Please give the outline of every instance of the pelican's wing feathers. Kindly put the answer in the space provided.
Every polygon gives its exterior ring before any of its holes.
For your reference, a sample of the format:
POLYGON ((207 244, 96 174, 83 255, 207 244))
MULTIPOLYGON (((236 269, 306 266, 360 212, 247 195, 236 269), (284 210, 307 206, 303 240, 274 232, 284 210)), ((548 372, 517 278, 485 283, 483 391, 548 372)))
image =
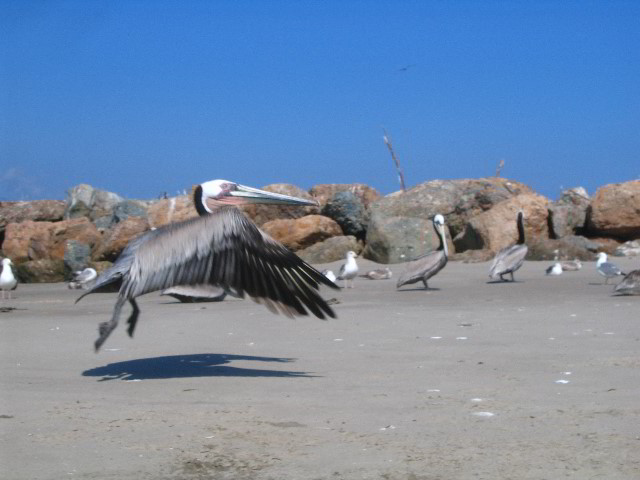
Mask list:
POLYGON ((490 268, 489 277, 494 278, 502 274, 513 272, 519 269, 522 265, 526 256, 528 249, 525 244, 516 244, 501 250, 497 253, 490 268))
POLYGON ((307 315, 305 307, 319 318, 335 316, 332 310, 318 294, 319 283, 332 288, 338 288, 322 274, 258 228, 241 212, 233 207, 223 207, 212 214, 169 225, 143 241, 134 251, 128 276, 124 277, 123 294, 130 299, 146 293, 179 285, 193 285, 204 284, 217 285, 242 297, 246 294, 259 303, 263 303, 272 311, 278 310, 290 316, 295 314, 307 315))
POLYGON ((443 250, 436 250, 421 256, 407 263, 404 271, 400 276, 397 282, 397 287, 404 285, 419 282, 417 281, 427 280, 437 273, 446 265, 448 259, 443 250))

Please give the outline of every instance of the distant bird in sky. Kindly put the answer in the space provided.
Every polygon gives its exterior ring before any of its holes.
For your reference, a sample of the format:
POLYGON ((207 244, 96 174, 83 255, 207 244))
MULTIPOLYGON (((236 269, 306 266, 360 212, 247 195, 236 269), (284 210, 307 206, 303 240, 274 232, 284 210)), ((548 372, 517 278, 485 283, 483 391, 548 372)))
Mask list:
POLYGON ((11 291, 16 289, 18 283, 12 269, 13 262, 8 258, 3 258, 0 267, 0 288, 2 291, 2 299, 5 300, 5 291, 9 292, 8 293, 8 299, 11 299, 11 291))
POLYGON ((89 267, 79 271, 73 272, 72 280, 69 282, 68 287, 70 289, 90 288, 93 282, 97 277, 97 273, 95 269, 89 267))
POLYGON ((624 295, 640 295, 640 269, 631 271, 615 288, 613 293, 624 295))
POLYGON ((392 271, 387 267, 383 267, 385 268, 371 270, 364 274, 359 276, 373 280, 381 280, 390 279, 392 276, 392 271))
POLYGON ((397 71, 400 72, 405 72, 412 68, 416 66, 416 64, 409 64, 405 66, 398 69, 397 71))
POLYGON ((514 281, 514 272, 518 270, 522 265, 528 251, 528 247, 525 243, 525 235, 523 222, 524 214, 521 209, 517 215, 518 240, 516 244, 505 248, 499 251, 496 255, 490 267, 489 276, 492 279, 500 278, 500 280, 505 281, 503 275, 511 274, 511 281, 514 281))
POLYGON ((596 269, 599 274, 605 277, 605 284, 608 284, 609 279, 618 276, 624 276, 625 274, 619 267, 612 263, 607 261, 607 254, 603 252, 599 252, 597 255, 596 269))
POLYGON ((246 294, 275 313, 279 312, 291 317, 311 313, 323 320, 326 316, 335 318, 335 314, 318 293, 320 283, 337 290, 335 284, 284 246, 262 231, 234 206, 245 204, 272 204, 305 206, 318 204, 313 201, 256 189, 225 180, 213 180, 199 185, 194 191, 194 203, 199 217, 167 225, 145 233, 129 243, 115 263, 98 277, 94 286, 81 296, 76 301, 91 293, 103 291, 114 286, 120 287, 111 320, 100 324, 99 336, 94 344, 96 352, 117 326, 122 307, 128 301, 134 310, 128 318, 128 334, 132 337, 140 311, 135 299, 147 293, 182 285, 208 285, 217 286, 241 298, 246 294))
POLYGON ((348 251, 346 255, 346 263, 342 265, 338 276, 337 277, 338 280, 344 280, 345 288, 349 288, 349 280, 351 280, 351 287, 352 289, 354 284, 353 279, 358 275, 358 267, 355 259, 358 255, 352 251, 348 251))
POLYGON ((448 261, 448 245, 447 247, 444 225, 444 217, 440 214, 436 214, 433 219, 433 225, 438 235, 440 244, 436 250, 428 253, 406 263, 405 270, 398 279, 396 288, 400 288, 401 286, 422 281, 426 289, 428 289, 428 280, 444 268, 448 261))

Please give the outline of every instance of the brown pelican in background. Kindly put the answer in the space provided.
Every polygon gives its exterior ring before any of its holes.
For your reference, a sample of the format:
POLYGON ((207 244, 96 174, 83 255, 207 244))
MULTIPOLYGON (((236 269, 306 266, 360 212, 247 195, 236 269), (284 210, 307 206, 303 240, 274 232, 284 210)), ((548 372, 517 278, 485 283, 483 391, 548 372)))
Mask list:
POLYGON ((95 346, 97 351, 117 325, 122 307, 128 301, 134 309, 127 321, 129 336, 133 334, 140 311, 135 299, 143 294, 182 285, 214 285, 242 298, 245 294, 275 313, 279 312, 291 317, 295 315, 307 315, 309 311, 319 318, 335 317, 334 312, 318 294, 319 283, 337 289, 338 287, 319 272, 261 230, 234 206, 251 203, 290 205, 317 205, 312 201, 255 189, 225 180, 213 180, 199 185, 194 192, 194 203, 199 217, 161 227, 147 232, 130 242, 115 263, 98 277, 94 286, 76 300, 90 294, 115 287, 119 288, 118 298, 110 321, 101 323, 95 346))
POLYGON ((428 280, 444 268, 448 260, 448 249, 446 241, 444 226, 444 217, 438 213, 433 219, 433 225, 439 237, 440 244, 437 250, 431 252, 421 256, 412 261, 407 262, 405 270, 398 280, 397 287, 422 281, 426 289, 428 289, 428 280))
POLYGON ((78 289, 82 288, 87 289, 91 287, 92 283, 97 277, 98 275, 95 269, 89 267, 79 271, 74 272, 72 279, 69 283, 68 286, 69 289, 78 289))
POLYGON ((529 248, 525 243, 525 235, 523 222, 524 214, 521 209, 517 215, 518 240, 516 244, 502 249, 496 255, 491 265, 489 272, 489 277, 494 280, 498 278, 503 281, 506 280, 502 277, 507 274, 511 274, 511 281, 514 281, 514 272, 518 270, 522 265, 529 248))
POLYGON ((2 290, 2 299, 5 300, 5 291, 9 292, 8 293, 8 298, 11 299, 11 291, 17 289, 17 280, 14 275, 12 268, 13 262, 8 258, 3 258, 0 267, 0 290, 2 290))
POLYGON ((614 289, 614 293, 624 295, 640 295, 640 269, 631 271, 614 289))
POLYGON ((344 280, 345 288, 349 288, 348 285, 349 285, 348 281, 351 280, 351 287, 352 289, 354 284, 353 279, 358 275, 358 267, 355 259, 358 255, 353 251, 348 251, 346 254, 346 263, 342 265, 337 278, 339 280, 344 280))
POLYGON ((381 280, 390 279, 392 276, 392 272, 387 266, 381 269, 377 269, 369 271, 365 274, 359 276, 373 280, 381 280))
POLYGON ((581 261, 577 258, 576 258, 572 261, 570 260, 561 262, 561 266, 563 271, 576 271, 581 269, 582 265, 581 261))
POLYGON ((596 264, 597 272, 605 277, 605 284, 608 284, 609 279, 618 276, 622 276, 626 275, 618 266, 612 263, 607 261, 607 254, 603 252, 597 253, 597 262, 596 264))

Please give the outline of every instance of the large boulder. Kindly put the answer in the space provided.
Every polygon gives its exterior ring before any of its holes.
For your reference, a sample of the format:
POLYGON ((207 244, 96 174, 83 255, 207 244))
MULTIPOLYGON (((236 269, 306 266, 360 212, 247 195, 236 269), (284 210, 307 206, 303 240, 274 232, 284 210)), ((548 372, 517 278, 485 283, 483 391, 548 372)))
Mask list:
POLYGON ((419 218, 430 221, 437 213, 443 215, 454 238, 462 230, 469 219, 487 210, 501 202, 523 193, 534 193, 529 187, 521 183, 498 177, 477 179, 435 180, 423 183, 404 192, 399 192, 385 197, 371 204, 370 209, 371 220, 375 217, 400 217, 419 218))
POLYGON ((91 245, 73 240, 69 240, 66 244, 64 252, 64 263, 65 277, 69 278, 71 273, 86 268, 90 262, 91 252, 91 245))
POLYGON ((561 238, 565 236, 583 232, 585 226, 588 208, 590 203, 589 197, 585 189, 581 187, 577 187, 564 191, 559 199, 549 207, 549 221, 551 229, 551 235, 555 238, 561 238))
POLYGON ((101 241, 101 235, 95 225, 86 218, 76 218, 53 223, 50 228, 50 238, 47 248, 48 254, 44 258, 51 258, 63 260, 67 244, 70 240, 87 245, 92 248, 101 241))
POLYGON ((65 202, 61 200, 39 200, 35 201, 15 202, 0 202, 0 232, 4 230, 7 224, 12 223, 17 223, 25 221, 44 221, 53 222, 61 220, 63 218, 65 207, 65 202))
POLYGON ((6 225, 4 240, 2 246, 4 254, 12 260, 16 265, 30 260, 29 250, 33 238, 40 242, 42 251, 46 252, 49 238, 50 238, 50 228, 53 222, 39 222, 28 220, 18 223, 10 223, 6 225))
POLYGON ((91 258, 95 261, 115 261, 122 251, 128 244, 132 240, 140 235, 149 229, 149 223, 146 218, 138 217, 129 217, 106 232, 101 242, 93 252, 91 258))
POLYGON ((363 244, 355 237, 350 235, 348 236, 335 236, 314 244, 304 249, 297 251, 296 254, 308 263, 327 263, 344 259, 348 251, 354 251, 357 255, 363 250, 363 244))
POLYGON ((365 208, 368 208, 371 203, 381 198, 381 194, 375 189, 364 184, 357 183, 353 184, 321 184, 313 186, 308 192, 319 202, 321 209, 335 194, 342 192, 350 192, 360 199, 365 208))
POLYGON ((148 221, 151 227, 159 227, 167 224, 181 221, 198 216, 198 214, 193 203, 193 198, 189 195, 181 195, 176 197, 172 197, 155 201, 148 207, 148 221))
POLYGON ((309 215, 304 217, 295 219, 280 219, 272 220, 263 224, 261 228, 272 237, 294 251, 305 248, 331 237, 342 235, 342 231, 337 223, 330 218, 319 215, 309 215))
MULTIPOLYGON (((433 221, 416 217, 394 216, 386 216, 376 215, 371 218, 367 232, 367 240, 363 255, 366 258, 382 264, 406 262, 438 248, 440 244, 439 236, 433 227, 433 221)), ((450 251, 454 252, 447 226, 445 226, 445 233, 450 251)))
POLYGON ((20 281, 24 283, 52 283, 64 281, 65 277, 63 260, 59 259, 53 259, 49 258, 45 259, 32 260, 16 265, 16 274, 20 281))
POLYGON ((340 226, 345 235, 351 235, 363 240, 366 235, 368 220, 368 216, 364 205, 361 199, 356 194, 347 190, 337 193, 327 201, 322 210, 322 214, 336 221, 340 226))
POLYGON ((555 250, 558 250, 560 260, 579 258, 581 260, 590 261, 594 260, 597 252, 613 253, 619 244, 611 239, 590 239, 583 236, 575 235, 568 235, 558 239, 545 239, 541 238, 528 242, 528 249, 527 260, 552 260, 555 255, 555 250))
POLYGON ((82 217, 87 217, 98 224, 99 228, 108 228, 113 221, 113 211, 116 205, 125 200, 122 197, 115 193, 95 188, 90 185, 85 184, 81 184, 69 189, 67 193, 66 207, 64 217, 66 219, 82 217))
MULTIPOLYGON (((310 215, 318 215, 321 209, 317 206, 308 206, 304 207, 256 204, 250 204, 241 207, 245 214, 259 226, 276 219, 295 219, 310 215)), ((287 184, 273 184, 262 187, 263 190, 275 193, 287 195, 315 201, 315 199, 307 192, 293 185, 287 184)))
POLYGON ((116 224, 130 217, 137 217, 148 218, 148 202, 132 199, 128 199, 116 204, 113 210, 113 219, 116 224))
POLYGON ((640 240, 636 240, 632 241, 628 241, 617 247, 614 252, 614 256, 623 256, 627 257, 636 256, 640 256, 640 240))
POLYGON ((631 240, 640 238, 640 179, 623 183, 606 185, 598 189, 591 202, 587 223, 589 235, 599 235, 617 237, 623 240, 631 240))
POLYGON ((495 205, 489 210, 473 217, 467 223, 463 231, 454 238, 456 251, 460 252, 470 249, 487 249, 495 253, 505 247, 513 244, 517 241, 518 235, 516 220, 518 211, 522 209, 524 213, 525 236, 527 243, 549 238, 548 219, 548 200, 544 197, 534 193, 524 193, 495 205))

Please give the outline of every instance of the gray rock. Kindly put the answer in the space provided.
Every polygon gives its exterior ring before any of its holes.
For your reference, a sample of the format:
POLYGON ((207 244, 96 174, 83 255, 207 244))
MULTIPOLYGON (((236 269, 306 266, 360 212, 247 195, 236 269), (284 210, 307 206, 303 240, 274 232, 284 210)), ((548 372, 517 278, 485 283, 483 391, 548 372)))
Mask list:
MULTIPOLYGON (((398 263, 408 261, 439 247, 439 238, 433 227, 431 220, 414 217, 399 216, 385 217, 378 215, 371 218, 367 232, 367 244, 363 253, 364 257, 379 263, 398 263)), ((453 247, 450 240, 450 235, 446 232, 446 236, 451 252, 453 247)), ((445 233, 448 229, 445 225, 445 233)))
POLYGON ((551 230, 551 234, 553 238, 561 238, 565 236, 583 232, 585 226, 590 200, 585 188, 580 187, 575 188, 564 191, 561 197, 549 207, 549 223, 551 230))
POLYGON ((64 255, 64 263, 65 277, 70 278, 71 273, 86 268, 90 261, 91 249, 90 245, 73 240, 68 240, 65 246, 64 255))
POLYGON ((364 239, 366 235, 368 216, 364 205, 362 201, 357 195, 350 191, 343 191, 335 194, 329 199, 322 210, 322 214, 336 221, 340 226, 345 235, 352 235, 359 239, 364 239))
POLYGON ((113 211, 114 222, 117 223, 122 221, 131 216, 137 217, 148 218, 147 205, 145 202, 138 200, 124 200, 116 205, 113 211))
POLYGON ((636 240, 628 241, 617 247, 613 254, 616 256, 623 256, 627 257, 634 256, 640 256, 640 240, 636 240))
POLYGON ((122 197, 112 192, 98 189, 86 184, 82 184, 71 188, 67 192, 67 197, 64 218, 67 219, 81 217, 87 217, 94 221, 99 228, 109 228, 113 222, 113 212, 116 205, 125 200, 122 197))
POLYGON ((362 242, 360 242, 353 236, 335 236, 313 245, 305 249, 297 251, 296 254, 308 263, 327 263, 344 259, 347 251, 353 251, 359 254, 363 248, 362 242))

